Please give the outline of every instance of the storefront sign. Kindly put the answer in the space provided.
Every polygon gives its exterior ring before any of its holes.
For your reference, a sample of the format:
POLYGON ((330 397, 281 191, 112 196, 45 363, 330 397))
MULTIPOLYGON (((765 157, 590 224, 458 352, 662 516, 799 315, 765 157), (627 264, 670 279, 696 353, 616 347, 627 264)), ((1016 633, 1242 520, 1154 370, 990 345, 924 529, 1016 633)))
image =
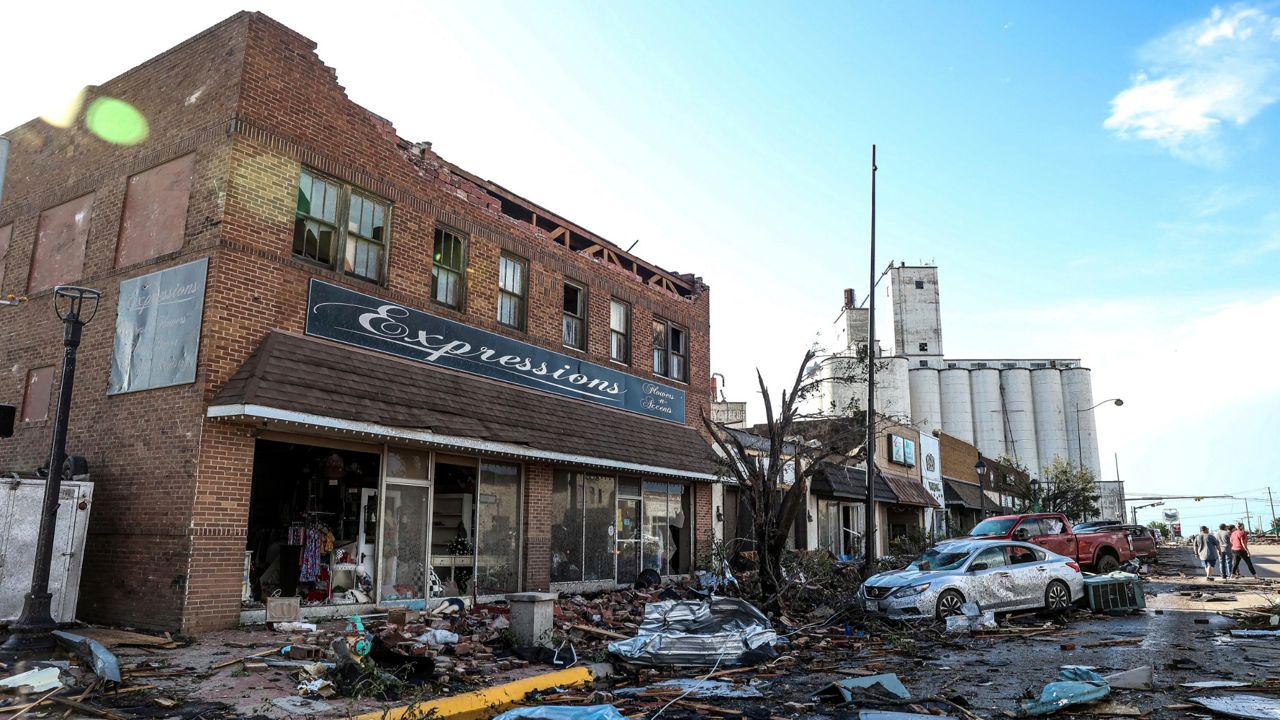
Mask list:
POLYGON ((193 383, 195 379, 208 262, 206 258, 127 280, 121 282, 117 310, 117 320, 108 393, 115 394, 193 383))
POLYGON ((306 327, 307 334, 528 387, 680 423, 685 421, 685 391, 630 375, 337 286, 312 279, 310 289, 306 327))
POLYGON ((938 508, 926 508, 926 526, 933 533, 939 535, 946 533, 945 508, 946 508, 945 493, 939 464, 940 444, 938 438, 927 434, 920 434, 920 452, 924 461, 921 475, 923 484, 929 494, 938 502, 938 508))
POLYGON ((916 445, 914 441, 901 436, 889 434, 892 449, 891 456, 891 460, 896 463, 914 467, 916 463, 916 445))

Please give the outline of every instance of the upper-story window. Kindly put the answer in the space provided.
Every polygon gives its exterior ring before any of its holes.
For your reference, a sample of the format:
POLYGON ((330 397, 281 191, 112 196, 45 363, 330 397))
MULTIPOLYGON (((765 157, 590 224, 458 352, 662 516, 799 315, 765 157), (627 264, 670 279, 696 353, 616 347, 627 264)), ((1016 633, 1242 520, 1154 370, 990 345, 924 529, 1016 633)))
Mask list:
POLYGON ((631 358, 631 307, 626 303, 612 298, 610 306, 610 357, 613 361, 625 364, 630 364, 631 358))
POLYGON ((463 236, 453 231, 437 227, 435 231, 432 272, 432 297, 437 302, 456 309, 461 309, 464 295, 467 254, 466 241, 463 236))
POLYGON ((563 344, 567 347, 585 351, 586 343, 586 328, 585 324, 586 308, 586 291, 584 287, 575 283, 566 281, 563 286, 563 319, 562 324, 563 344))
POLYGON ((499 286, 497 319, 500 324, 522 330, 526 327, 527 309, 527 261, 505 252, 502 252, 499 261, 499 286))
POLYGON ((390 210, 387 204, 369 197, 347 185, 315 175, 306 169, 300 175, 294 230, 293 253, 297 256, 331 267, 339 267, 345 274, 377 282, 382 282, 387 240, 386 227, 390 210))
POLYGON ((653 373, 683 382, 688 380, 688 354, 687 331, 674 323, 655 317, 653 324, 653 373))

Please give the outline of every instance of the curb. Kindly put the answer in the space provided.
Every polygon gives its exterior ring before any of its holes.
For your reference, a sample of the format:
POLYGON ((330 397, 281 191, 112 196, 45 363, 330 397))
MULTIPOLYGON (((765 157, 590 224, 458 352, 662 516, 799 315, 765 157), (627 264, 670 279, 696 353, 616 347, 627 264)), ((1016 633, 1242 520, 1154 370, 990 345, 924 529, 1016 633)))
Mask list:
POLYGON ((585 684, 612 675, 613 669, 609 663, 598 663, 539 675, 467 693, 354 716, 350 720, 401 720, 407 718, 431 718, 441 720, 479 720, 490 717, 519 703, 528 693, 559 687, 585 684))

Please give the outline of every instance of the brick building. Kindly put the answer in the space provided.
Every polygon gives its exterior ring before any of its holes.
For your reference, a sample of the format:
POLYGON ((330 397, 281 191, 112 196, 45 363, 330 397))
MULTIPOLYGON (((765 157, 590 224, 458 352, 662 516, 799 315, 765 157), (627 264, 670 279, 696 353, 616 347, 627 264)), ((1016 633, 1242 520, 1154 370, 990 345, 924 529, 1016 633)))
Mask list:
POLYGON ((389 122, 350 101, 309 40, 259 13, 240 13, 103 85, 88 87, 78 122, 64 129, 36 120, 15 129, 0 227, 0 291, 30 296, 21 308, 0 308, 0 401, 20 406, 18 433, 0 444, 0 469, 30 470, 45 462, 61 349, 61 325, 53 313, 52 286, 72 283, 104 291, 97 317, 84 330, 68 450, 87 458, 96 487, 81 587, 80 618, 150 628, 197 630, 233 625, 266 592, 296 593, 324 605, 607 585, 629 581, 644 567, 669 575, 690 571, 711 536, 713 461, 698 425, 709 404, 709 290, 699 277, 662 270, 540 206, 448 163, 425 144, 402 140, 389 122))
POLYGON ((965 534, 985 517, 1013 511, 1017 501, 1012 493, 1017 485, 1028 480, 1027 474, 1008 464, 984 455, 972 444, 940 431, 937 435, 940 451, 942 480, 944 484, 949 526, 953 534, 965 534), (981 485, 975 467, 980 459, 987 470, 981 485))

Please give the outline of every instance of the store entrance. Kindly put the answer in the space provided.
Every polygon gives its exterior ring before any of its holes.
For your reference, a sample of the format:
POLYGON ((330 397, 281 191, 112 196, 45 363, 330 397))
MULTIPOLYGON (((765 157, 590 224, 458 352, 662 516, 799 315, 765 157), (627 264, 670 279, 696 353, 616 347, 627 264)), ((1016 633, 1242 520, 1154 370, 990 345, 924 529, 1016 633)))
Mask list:
POLYGON ((246 549, 246 585, 241 596, 246 606, 257 607, 269 596, 301 597, 304 605, 371 603, 378 560, 375 550, 378 531, 378 484, 381 458, 378 453, 261 439, 256 441, 246 549))

